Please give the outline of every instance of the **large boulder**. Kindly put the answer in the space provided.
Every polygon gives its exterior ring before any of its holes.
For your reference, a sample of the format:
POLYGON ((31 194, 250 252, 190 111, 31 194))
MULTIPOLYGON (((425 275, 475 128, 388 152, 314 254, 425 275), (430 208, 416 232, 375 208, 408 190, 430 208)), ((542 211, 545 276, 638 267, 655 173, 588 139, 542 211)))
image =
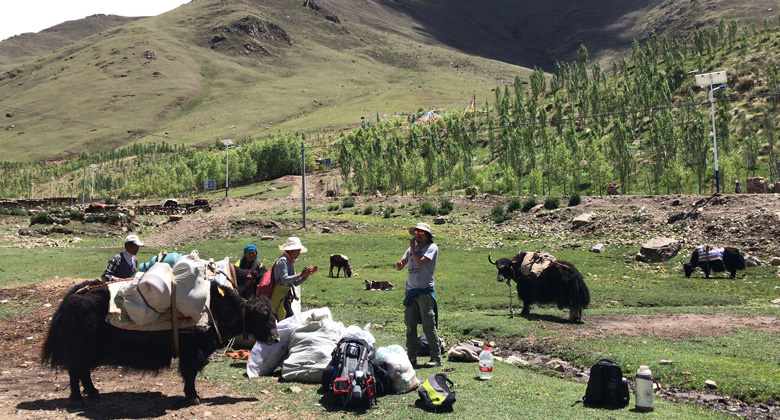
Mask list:
POLYGON ((636 256, 636 260, 642 262, 662 262, 670 259, 677 255, 681 248, 681 245, 679 241, 673 238, 657 237, 643 244, 636 256))
POLYGON ((605 251, 605 245, 602 243, 600 243, 593 246, 589 249, 590 252, 597 253, 604 253, 605 251))
POLYGON ((745 262, 747 267, 756 267, 761 266, 764 264, 763 263, 760 259, 755 256, 751 255, 747 255, 746 257, 745 255, 745 262))
POLYGON ((591 213, 584 213, 577 216, 572 220, 572 224, 575 229, 579 227, 588 225, 591 223, 592 215, 591 213))

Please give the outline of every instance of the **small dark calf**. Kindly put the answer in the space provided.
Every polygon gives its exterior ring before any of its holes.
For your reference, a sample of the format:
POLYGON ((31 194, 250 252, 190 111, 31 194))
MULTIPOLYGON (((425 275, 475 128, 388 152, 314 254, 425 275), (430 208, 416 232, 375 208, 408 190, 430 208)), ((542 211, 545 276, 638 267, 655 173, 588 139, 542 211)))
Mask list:
POLYGON ((330 264, 329 277, 333 277, 333 271, 334 267, 337 268, 337 273, 335 277, 339 277, 342 267, 344 270, 346 277, 352 277, 352 269, 350 265, 348 257, 344 255, 340 254, 332 254, 330 257, 330 264))
POLYGON ((704 271, 706 279, 710 277, 710 272, 721 272, 728 271, 731 278, 736 278, 736 271, 746 269, 746 263, 744 258, 740 251, 735 248, 731 248, 725 247, 723 253, 722 259, 707 261, 699 261, 699 254, 698 249, 694 250, 689 262, 683 264, 684 273, 686 278, 690 277, 694 270, 698 267, 704 271))

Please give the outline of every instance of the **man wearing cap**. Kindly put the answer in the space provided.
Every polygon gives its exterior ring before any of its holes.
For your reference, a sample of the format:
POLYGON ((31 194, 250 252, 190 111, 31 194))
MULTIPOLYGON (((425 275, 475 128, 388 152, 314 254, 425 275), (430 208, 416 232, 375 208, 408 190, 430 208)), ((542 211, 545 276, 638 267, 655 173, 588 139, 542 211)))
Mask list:
POLYGON ((276 310, 277 318, 280 321, 292 315, 294 311, 293 306, 294 301, 300 302, 300 285, 306 281, 309 277, 317 271, 318 266, 310 266, 303 269, 300 273, 296 273, 294 265, 297 258, 303 253, 309 250, 301 244, 301 240, 297 237, 289 237, 285 244, 279 246, 279 250, 284 252, 282 256, 277 260, 273 267, 273 278, 275 286, 270 299, 273 308, 276 310))
POLYGON ((397 261, 395 265, 396 270, 400 270, 408 264, 408 276, 406 284, 404 304, 405 308, 406 341, 407 353, 413 365, 417 364, 417 323, 422 323, 424 332, 429 344, 431 359, 425 366, 430 367, 441 366, 437 328, 438 320, 438 311, 435 297, 434 282, 434 273, 438 257, 438 247, 433 242, 433 236, 430 226, 426 223, 419 223, 414 227, 409 228, 409 232, 412 236, 409 247, 401 260, 397 261))
POLYGON ((138 250, 145 245, 137 235, 128 235, 124 242, 124 246, 125 250, 117 254, 110 259, 104 272, 102 278, 105 282, 110 282, 133 277, 137 271, 138 267, 138 261, 136 257, 138 250))

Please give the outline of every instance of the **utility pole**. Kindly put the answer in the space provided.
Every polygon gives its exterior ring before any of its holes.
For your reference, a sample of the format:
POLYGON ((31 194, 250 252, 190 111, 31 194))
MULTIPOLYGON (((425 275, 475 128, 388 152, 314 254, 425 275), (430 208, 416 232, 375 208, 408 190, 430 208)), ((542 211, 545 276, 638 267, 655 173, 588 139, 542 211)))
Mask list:
POLYGON ((84 170, 83 180, 82 199, 82 206, 85 202, 85 197, 86 185, 86 181, 87 169, 85 165, 84 170))
POLYGON ((225 198, 228 198, 229 182, 229 150, 233 144, 232 140, 230 139, 225 139, 221 141, 226 148, 226 170, 225 191, 225 198))
POLYGON ((726 71, 716 71, 716 72, 697 74, 695 76, 696 84, 701 87, 705 87, 709 86, 709 99, 711 106, 713 144, 715 171, 716 193, 720 193, 718 159, 715 114, 715 106, 714 91, 727 87, 723 85, 712 87, 716 84, 723 84, 727 83, 727 75, 726 71))
POLYGON ((303 226, 304 230, 307 226, 306 221, 306 188, 305 171, 306 173, 305 166, 305 146, 303 141, 301 144, 302 174, 302 203, 303 207, 302 211, 303 219, 303 226))

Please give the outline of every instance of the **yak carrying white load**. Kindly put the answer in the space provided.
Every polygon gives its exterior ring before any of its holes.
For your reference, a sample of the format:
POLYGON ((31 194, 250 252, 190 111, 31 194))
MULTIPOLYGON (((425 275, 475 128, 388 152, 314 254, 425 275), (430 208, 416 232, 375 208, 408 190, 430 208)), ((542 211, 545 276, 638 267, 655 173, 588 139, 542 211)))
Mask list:
MULTIPOLYGON (((111 284, 109 288, 112 292, 112 307, 119 311, 119 324, 127 324, 127 317, 138 326, 145 326, 155 324, 163 315, 169 318, 173 292, 175 288, 175 299, 177 312, 186 317, 198 321, 201 317, 208 300, 210 286, 205 277, 206 261, 199 258, 197 250, 178 259, 172 268, 167 264, 155 264, 147 272, 137 274, 132 282, 111 284)), ((116 321, 117 316, 109 313, 108 321, 114 325, 121 327, 116 321)))

